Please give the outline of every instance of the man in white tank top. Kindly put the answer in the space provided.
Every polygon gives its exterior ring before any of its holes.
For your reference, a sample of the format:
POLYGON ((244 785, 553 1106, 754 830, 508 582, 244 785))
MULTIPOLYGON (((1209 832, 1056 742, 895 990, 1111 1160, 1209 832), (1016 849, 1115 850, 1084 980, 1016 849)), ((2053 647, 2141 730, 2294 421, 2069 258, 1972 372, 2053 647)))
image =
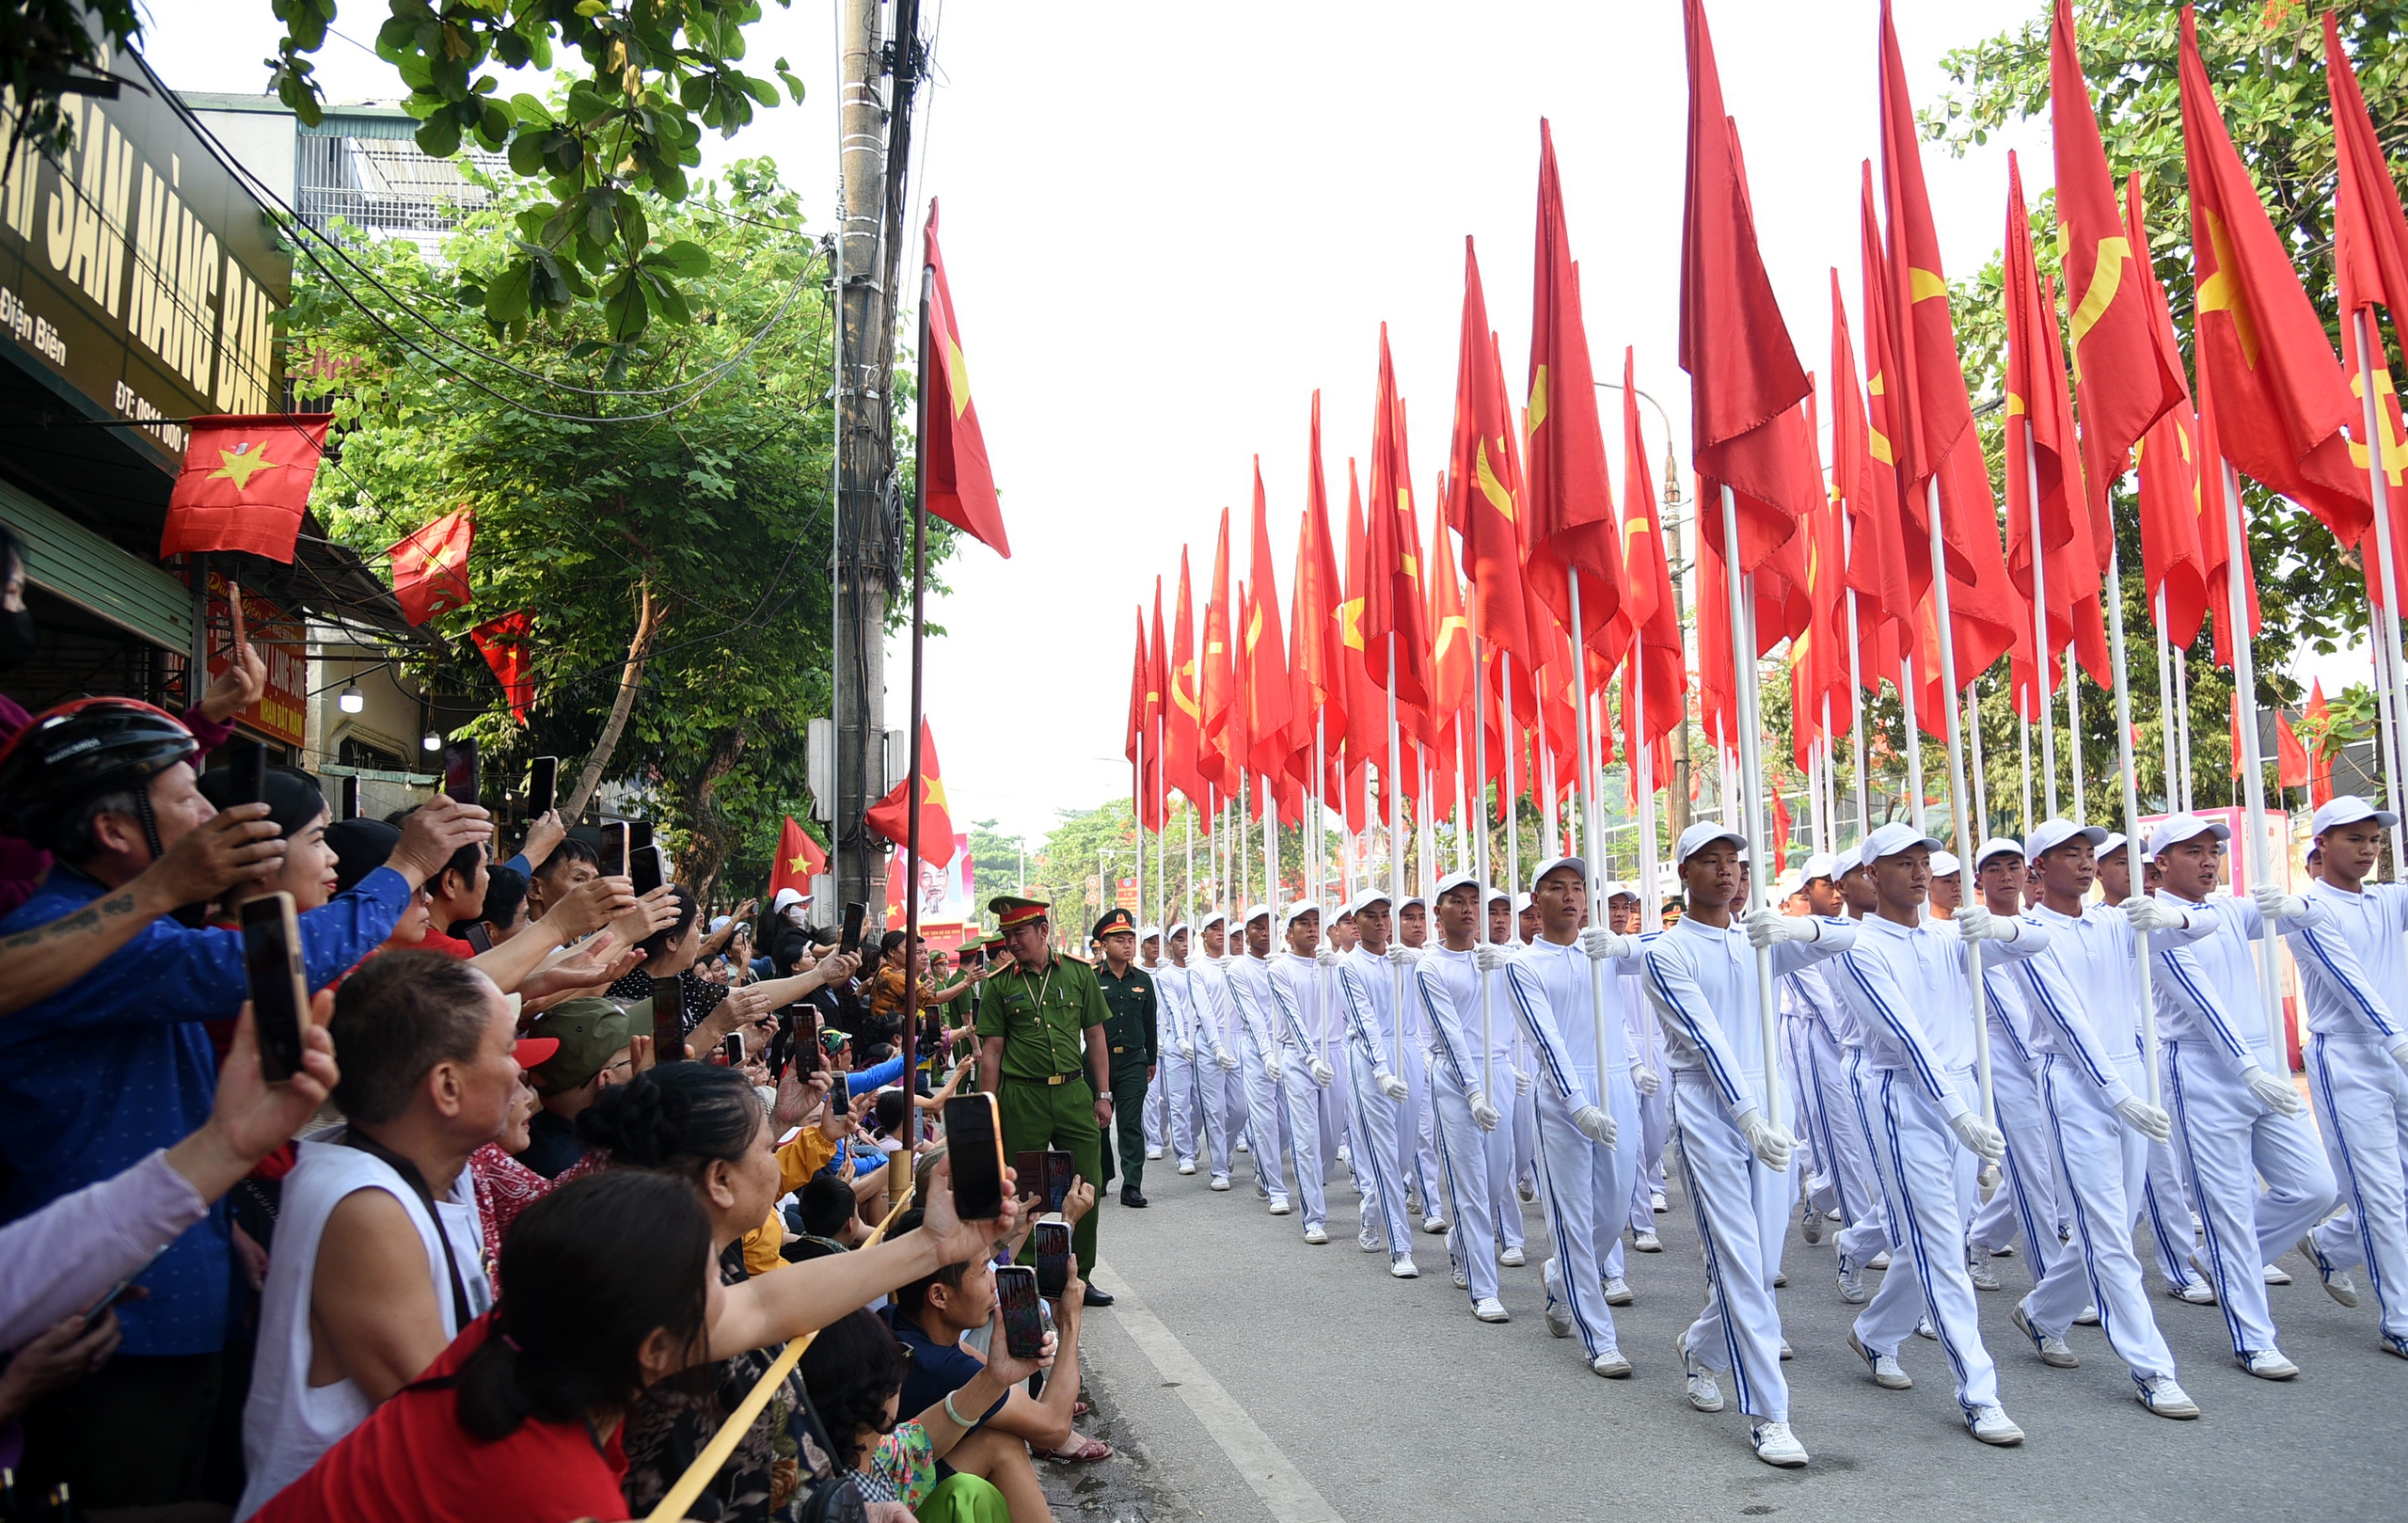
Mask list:
POLYGON ((477 1148, 499 1135, 525 1064, 543 1061, 555 1041, 517 1041, 512 1010, 490 980, 466 963, 434 953, 397 950, 372 959, 342 984, 330 1025, 342 1072, 333 1099, 350 1121, 299 1143, 299 1160, 285 1179, 262 1303, 257 1362, 245 1415, 246 1489, 236 1517, 248 1517, 426 1367, 493 1299, 480 1217, 467 1166, 477 1148))

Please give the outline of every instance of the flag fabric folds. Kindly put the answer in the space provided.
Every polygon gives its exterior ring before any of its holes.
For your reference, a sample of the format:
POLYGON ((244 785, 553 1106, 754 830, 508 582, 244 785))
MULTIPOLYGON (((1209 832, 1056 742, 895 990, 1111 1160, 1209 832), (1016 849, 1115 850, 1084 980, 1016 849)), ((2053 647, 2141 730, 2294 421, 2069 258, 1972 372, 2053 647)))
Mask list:
POLYGON ((1267 508, 1258 455, 1255 463, 1249 581, 1251 593, 1239 651, 1242 697, 1245 709, 1245 768, 1259 774, 1283 775, 1291 753, 1289 670, 1267 522, 1267 508))
MULTIPOLYGON (((2138 503, 2146 590, 2152 611, 2162 590, 2164 599, 2164 634, 2173 643, 2187 646, 2195 639, 2205 616, 2208 591, 2198 534, 2200 462, 2196 452, 2196 421, 2186 385, 2178 404, 2167 410, 2135 447, 2139 480, 2138 503)), ((2168 304, 2153 272, 2138 173, 2129 177, 2126 200, 2128 235, 2135 250, 2134 270, 2147 296, 2160 342, 2171 349, 2176 342, 2168 304)))
POLYGON ((1193 624, 1188 554, 1182 546, 1171 646, 1164 734, 1164 768, 1168 785, 1184 792, 1199 814, 1211 810, 1209 789, 1201 757, 1200 702, 1193 624))
POLYGON ((1230 623, 1228 513, 1223 509, 1204 615, 1199 765, 1205 778, 1227 799, 1236 796, 1239 774, 1244 770, 1243 715, 1236 710, 1235 670, 1230 623))
POLYGON ((811 877, 828 870, 825 852, 790 815, 784 818, 768 891, 772 900, 781 890, 791 888, 808 897, 812 891, 811 877))
POLYGON ((1363 609, 1363 660, 1373 685, 1393 692, 1401 709, 1427 709, 1427 640, 1421 627, 1418 535, 1415 531, 1402 407, 1398 393, 1386 323, 1382 323, 1373 445, 1366 521, 1368 546, 1363 609), (1392 633, 1394 670, 1390 669, 1392 633))
POLYGON ((519 610, 483 624, 470 631, 471 640, 482 654, 500 684, 515 719, 524 724, 526 712, 534 701, 531 646, 532 627, 531 614, 519 610))
POLYGON ((430 522, 389 547, 387 551, 391 565, 394 595, 409 625, 421 626, 437 614, 465 607, 472 600, 467 570, 474 532, 474 511, 465 506, 430 522))
MULTIPOLYGON (((920 735, 921 754, 920 797, 917 805, 921 861, 941 867, 951 864, 957 845, 931 726, 923 717, 920 735)), ((900 847, 908 846, 912 806, 908 798, 913 780, 908 775, 864 815, 864 825, 900 847)))
POLYGON ((1510 650, 1526 659, 1535 648, 1532 622, 1525 604, 1524 535, 1520 516, 1526 493, 1514 440, 1515 430, 1488 323, 1474 247, 1465 237, 1465 291, 1460 325, 1456 406, 1443 511, 1444 522, 1463 537, 1463 563, 1473 588, 1470 608, 1479 638, 1487 645, 1510 650))
POLYGON ((171 492, 159 556, 226 551, 248 552, 288 565, 294 561, 294 547, 332 418, 330 413, 213 416, 190 420, 184 461, 171 492))
POLYGON ((1640 676, 1642 712, 1625 720, 1630 747, 1657 739, 1676 728, 1686 705, 1683 638, 1658 518, 1656 489, 1649 466, 1635 382, 1635 351, 1626 347, 1624 384, 1624 484, 1622 504, 1625 585, 1624 616, 1634 633, 1628 659, 1640 676))
MULTIPOLYGON (((2380 458, 2385 474, 2395 558, 2408 551, 2408 441, 2392 376, 2381 345, 2374 303, 2390 310, 2396 335, 2408 309, 2408 221, 2353 70, 2340 43, 2337 17, 2328 9, 2323 18, 2327 75, 2337 160, 2334 216, 2334 258, 2341 318, 2342 360, 2348 381, 2362 408, 2364 400, 2358 323, 2361 313, 2374 349, 2369 369, 2377 393, 2380 458)), ((2370 597, 2380 606, 2386 601, 2376 538, 2363 535, 2358 548, 2370 597)), ((2371 466, 2364 426, 2353 416, 2352 463, 2363 473, 2371 466)), ((2408 576, 2398 577, 2402 592, 2408 594, 2408 576)))
POLYGON ((928 324, 928 352, 919 357, 927 423, 921 444, 927 510, 970 533, 1007 558, 1010 552, 1000 504, 974 405, 957 317, 938 241, 938 203, 932 198, 924 234, 924 261, 933 273, 928 324))

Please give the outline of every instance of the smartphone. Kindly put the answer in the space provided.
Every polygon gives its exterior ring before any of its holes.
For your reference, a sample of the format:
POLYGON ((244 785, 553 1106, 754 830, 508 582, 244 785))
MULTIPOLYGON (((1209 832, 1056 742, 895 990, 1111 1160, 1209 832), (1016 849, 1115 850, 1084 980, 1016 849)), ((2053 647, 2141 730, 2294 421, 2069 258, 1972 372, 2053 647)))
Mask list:
POLYGON ((555 810, 559 762, 557 756, 537 756, 532 760, 527 796, 527 813, 530 819, 539 818, 555 810))
POLYGON ((270 1083, 288 1081, 300 1067, 304 1050, 303 1023, 307 1017, 309 994, 301 958, 293 898, 290 893, 279 891, 244 901, 240 913, 246 965, 262 1075, 270 1083))
POLYGON ((1041 1197, 1044 1193, 1044 1150, 1021 1150, 1012 1157, 1016 1177, 1016 1189, 1020 1198, 1041 1197))
POLYGON ((627 875, 629 862, 629 826, 626 822, 604 823, 600 828, 599 875, 605 877, 619 877, 627 875))
POLYGON ((166 1245, 163 1245, 131 1275, 118 1282, 81 1312, 81 1316, 87 1325, 123 1296, 126 1292, 166 1250, 166 1245))
POLYGON ((845 905, 843 929, 838 950, 840 954, 849 956, 859 954, 867 908, 865 902, 852 901, 845 905))
POLYGON ((951 1163, 955 1212, 959 1220, 969 1222, 990 1220, 1002 1214, 1005 1199, 1005 1175, 999 1115, 994 1095, 982 1093, 948 1099, 943 1109, 948 1158, 951 1163))
POLYGON ((766 1061, 772 1082, 780 1081, 792 1056, 795 1030, 794 1019, 790 1013, 781 1013, 778 1018, 778 1028, 768 1043, 766 1055, 766 1061))
POLYGON ((638 896, 643 896, 660 887, 666 878, 659 848, 647 844, 631 848, 628 865, 628 873, 633 890, 638 896))
POLYGON ((728 1067, 740 1068, 746 1060, 745 1043, 740 1033, 730 1032, 722 1039, 722 1055, 728 1067))
POLYGON ((1042 1356, 1044 1331, 1038 1272, 1029 1266, 1010 1265, 998 1267, 994 1272, 1006 1351, 1015 1359, 1035 1359, 1042 1356))
POLYGON ((1071 1237, 1070 1226, 1062 1222, 1039 1222, 1035 1225, 1032 1237, 1037 1284, 1041 1296, 1048 1299, 1059 1298, 1067 1291, 1071 1237))
POLYGON ((629 834, 629 849, 631 862, 635 854, 650 849, 653 845, 653 826, 649 820, 632 820, 626 822, 629 834))
POLYGON ((1047 1212, 1059 1213, 1063 1210, 1075 1177, 1073 1155, 1067 1150, 1047 1150, 1043 1156, 1043 1180, 1047 1212))
POLYGON ((340 779, 340 817, 347 821, 360 817, 359 779, 355 775, 345 775, 340 779))
POLYGON ((264 801, 268 759, 266 747, 258 741, 237 738, 228 746, 230 756, 229 767, 232 779, 232 791, 228 801, 228 807, 264 801))

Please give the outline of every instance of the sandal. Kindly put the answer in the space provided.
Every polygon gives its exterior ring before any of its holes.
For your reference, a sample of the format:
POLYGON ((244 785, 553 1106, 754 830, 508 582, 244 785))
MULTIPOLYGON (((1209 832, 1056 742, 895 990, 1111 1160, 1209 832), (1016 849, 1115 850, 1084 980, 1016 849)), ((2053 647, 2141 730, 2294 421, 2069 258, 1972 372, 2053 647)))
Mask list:
POLYGON ((1093 1463, 1112 1457, 1115 1452, 1111 1445, 1101 1439, 1073 1435, 1079 1441, 1076 1446, 1060 1449, 1046 1453, 1041 1457, 1060 1463, 1093 1463))
POLYGON ((1073 1415, 1074 1419, 1088 1416, 1092 1410, 1091 1404, 1083 1400, 1074 1403, 1073 1415))

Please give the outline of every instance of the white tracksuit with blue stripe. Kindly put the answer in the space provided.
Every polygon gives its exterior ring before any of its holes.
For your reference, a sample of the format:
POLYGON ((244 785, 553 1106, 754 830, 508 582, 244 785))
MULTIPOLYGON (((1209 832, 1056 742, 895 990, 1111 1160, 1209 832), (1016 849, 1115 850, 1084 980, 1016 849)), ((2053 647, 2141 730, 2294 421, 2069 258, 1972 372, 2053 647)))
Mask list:
POLYGON ((1246 953, 1230 960, 1226 980, 1244 1035, 1243 1069, 1247 1114, 1246 1126, 1258 1183, 1275 1205, 1290 1200, 1284 1159, 1289 1147, 1289 1128, 1283 1095, 1285 1085, 1311 1079, 1284 1071, 1277 1031, 1279 997, 1275 993, 1268 961, 1246 953))
POLYGON ((1503 975, 1518 1023, 1536 1068, 1537 1173, 1555 1253, 1544 1274, 1550 1303, 1563 1299, 1589 1359, 1618 1346, 1611 1315, 1603 1299, 1603 1280, 1619 1271, 1620 1234, 1639 1156, 1639 1115, 1620 1009, 1602 987, 1616 964, 1594 962, 1578 944, 1560 945, 1542 937, 1526 946, 1503 975), (1578 1131, 1573 1118, 1580 1108, 1593 1104, 1608 1113, 1618 1127, 1615 1146, 1602 1147, 1578 1131), (1605 1064, 1602 1089, 1597 1064, 1601 1031, 1605 1064))
POLYGON ((1959 1143, 1949 1123, 1979 1106, 1975 1036, 1963 944, 1954 926, 1936 922, 1908 926, 1874 914, 1861 922, 1856 945, 1838 961, 1833 976, 1849 990, 1862 1016, 1865 1057, 1857 1078, 1861 1103, 1871 1128, 1870 1148, 1887 1208, 1894 1259, 1880 1287, 1854 1323, 1857 1338, 1869 1352, 1894 1356, 1923 1316, 1928 1315, 1950 1363, 1960 1408, 1999 1404, 1995 1365, 1981 1341, 1975 1294, 1966 1270, 1964 1245, 1971 1203, 1976 1202, 1977 1159, 1959 1143))
MULTIPOLYGON (((1669 1088, 1660 1083, 1654 1094, 1639 1097, 1640 1140, 1629 1213, 1629 1225, 1634 1232, 1656 1232, 1653 1196, 1664 1188, 1662 1159, 1671 1133, 1669 1088)), ((1666 1072, 1662 1033, 1646 994, 1643 954, 1611 964, 1620 971, 1608 988, 1622 1004, 1625 1039, 1635 1068, 1644 1067, 1662 1079, 1666 1072)))
MULTIPOLYGON (((2236 1356, 2276 1347, 2262 1270, 2330 1213, 2337 1199, 2335 1176, 2306 1116, 2274 1113, 2252 1094, 2241 1075, 2253 1066, 2289 1084, 2289 1058, 2267 1022, 2251 944, 2265 925, 2257 902, 2222 895, 2196 904, 2160 889, 2158 899, 2194 917, 2211 917, 2213 933, 2187 943, 2183 932, 2152 933, 2152 984, 2160 1023, 2165 1101, 2173 1121, 2172 1147, 2202 1224, 2208 1265, 2236 1356)), ((2307 930, 2331 924, 2332 914, 2311 901, 2307 914, 2280 921, 2277 928, 2307 930)))
POLYGON ((1232 1118, 1224 1081, 1236 1076, 1218 1063, 1216 1055, 1228 1049, 1223 1027, 1232 1023, 1225 974, 1192 956, 1185 964, 1169 964, 1157 981, 1171 1039, 1162 1050, 1161 1066, 1170 1101, 1170 1140, 1178 1161, 1188 1164, 1202 1155, 1212 1179, 1227 1179, 1231 1166, 1231 1128, 1243 1125, 1243 1112, 1232 1118), (1193 1047, 1192 1058, 1179 1052, 1181 1040, 1193 1047))
POLYGON ((1395 1068, 1402 1048, 1397 1023, 1397 967, 1359 945, 1339 956, 1334 983, 1345 1024, 1347 1058, 1353 1070, 1349 1097, 1352 1165, 1362 1190, 1363 1225, 1383 1239, 1392 1261, 1411 1258, 1414 1226, 1405 1206, 1406 1174, 1418 1144, 1409 1105, 1390 1098, 1380 1081, 1402 1076, 1395 1068))
POLYGON ((1879 1222, 1878 1188, 1853 1101, 1850 1080, 1851 1055, 1843 1048, 1840 1033, 1850 1028, 1850 1015, 1842 1006, 1832 981, 1837 970, 1822 965, 1803 970, 1782 981, 1779 992, 1792 1022, 1793 1089, 1799 1097, 1799 1123, 1812 1130, 1813 1172, 1809 1175, 1808 1198, 1811 1210, 1839 1211, 1844 1226, 1879 1222))
MULTIPOLYGON (((1672 1122, 1681 1141, 1681 1167, 1703 1243, 1709 1287, 1705 1310, 1682 1336, 1683 1347, 1705 1368, 1732 1372, 1741 1410, 1763 1420, 1788 1420, 1788 1391, 1780 1365, 1781 1327, 1772 1284, 1778 1244, 1786 1231, 1795 1190, 1789 1175, 1762 1166, 1735 1122, 1751 1109, 1766 1116, 1763 1029, 1754 952, 1739 926, 1711 928, 1691 914, 1644 944, 1648 993, 1665 1034, 1672 1122)), ((1817 917, 1815 941, 1784 943, 1770 952, 1776 978, 1848 949, 1858 935, 1853 922, 1817 917)))
POLYGON ((1315 957, 1282 950, 1271 958, 1268 982, 1274 992, 1280 1061, 1285 1075, 1281 1088, 1305 1230, 1326 1226, 1326 1178, 1344 1135, 1343 1103, 1346 1079, 1336 1064, 1344 1060, 1334 1035, 1341 1024, 1327 972, 1315 957), (1315 1080, 1311 1066, 1315 1059, 1331 1063, 1334 1074, 1326 1087, 1315 1080))
POLYGON ((1504 1125, 1485 1132, 1471 1118, 1470 1098, 1483 1093, 1497 1106, 1497 1084, 1511 1097, 1513 1017, 1497 1004, 1511 997, 1492 989, 1485 1065, 1481 1046, 1481 978, 1470 952, 1431 947, 1412 971, 1413 990, 1429 1027, 1433 1063, 1432 1097, 1436 1116, 1440 1168, 1451 1210, 1447 1244, 1453 1268, 1465 1275, 1473 1302, 1497 1295, 1497 1243, 1500 1235, 1516 1246, 1524 1242, 1520 1206, 1513 1192, 1511 1137, 1504 1125))
POLYGON ((2408 1340, 2408 1074, 2402 1071, 2402 1046, 2408 1042, 2408 1008, 2401 1002, 2408 986, 2408 954, 2403 954, 2402 935, 2408 933, 2408 886, 2367 883, 2355 894, 2318 881, 2305 896, 2334 914, 2334 926, 2289 935, 2306 992, 2309 1033, 2305 1055, 2311 1091, 2346 1212, 2313 1233, 2316 1247, 2331 1271, 2365 1263, 2381 1308, 2381 1331, 2386 1340, 2408 1340))
MULTIPOLYGON (((1996 1123, 2007 1142, 2001 1185, 1974 1217, 1967 1234, 1969 1253, 1983 1254, 2022 1239, 2027 1268, 2036 1281, 2065 1248, 2057 1230, 2067 1219, 2059 1197, 2053 1150, 2041 1093, 2041 1056, 2032 1038, 2033 1023, 2020 989, 2006 970, 2006 955, 1996 942, 1982 943, 1991 1055, 1992 1094, 1996 1123)), ((2032 949, 2043 944, 2046 933, 2036 925, 2018 920, 2018 942, 2029 940, 2032 949)))
POLYGON ((2150 1309, 2131 1233, 2143 1210, 2147 1142, 2115 1112, 2115 1103, 2147 1090, 2137 1003, 2131 996, 2134 935, 2122 911, 2096 905, 2075 919, 2042 904, 2018 919, 2047 931, 2047 940, 1998 943, 2033 1022, 2033 1047, 2042 1055, 2042 1091, 2057 1168, 2075 1227, 2074 1250, 2059 1255, 2022 1303, 2027 1319, 2043 1333, 2062 1338, 2086 1303, 2096 1305, 2103 1333, 2135 1379, 2174 1376, 2175 1362, 2150 1309))

